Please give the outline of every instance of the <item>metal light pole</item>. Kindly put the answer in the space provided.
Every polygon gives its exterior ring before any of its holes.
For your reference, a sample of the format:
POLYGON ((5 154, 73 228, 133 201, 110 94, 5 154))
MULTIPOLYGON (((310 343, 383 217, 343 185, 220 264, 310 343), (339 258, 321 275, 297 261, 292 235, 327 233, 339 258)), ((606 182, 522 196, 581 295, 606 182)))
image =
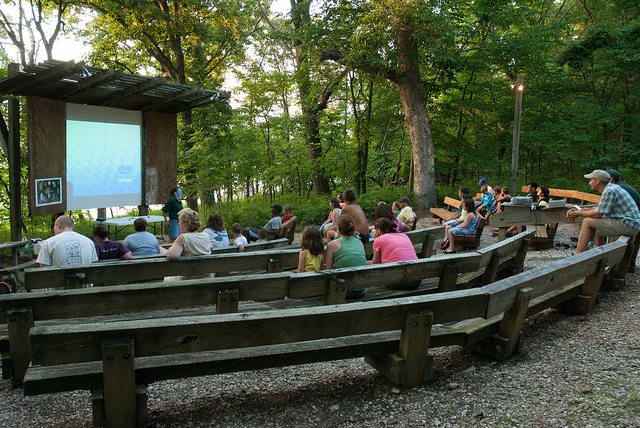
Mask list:
POLYGON ((517 84, 512 86, 516 90, 514 124, 513 133, 512 165, 511 169, 512 173, 511 182, 511 191, 513 195, 517 195, 520 191, 516 188, 517 182, 518 163, 519 153, 519 143, 520 125, 522 101, 523 89, 524 89, 522 76, 517 76, 517 84))

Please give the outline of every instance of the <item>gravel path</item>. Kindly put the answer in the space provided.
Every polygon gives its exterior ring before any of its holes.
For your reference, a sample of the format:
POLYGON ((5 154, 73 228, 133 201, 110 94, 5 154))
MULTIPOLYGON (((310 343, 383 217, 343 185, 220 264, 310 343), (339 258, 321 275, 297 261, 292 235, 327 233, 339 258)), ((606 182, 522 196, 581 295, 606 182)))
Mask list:
MULTIPOLYGON (((387 426, 432 427, 640 427, 640 288, 637 274, 628 274, 626 290, 619 292, 603 293, 598 304, 585 316, 567 315, 554 310, 548 310, 526 321, 523 350, 503 363, 471 353, 459 346, 431 350, 435 360, 435 379, 419 388, 400 390, 386 385, 376 371, 360 359, 339 361, 156 383, 149 386, 149 427, 198 427, 215 426, 238 427, 289 426, 314 427, 378 427, 387 426)), ((23 398, 21 389, 12 389, 8 380, 0 382, 0 427, 91 427, 90 393, 84 391, 23 398)), ((528 269, 568 255, 573 250, 556 247, 550 250, 530 252, 527 259, 528 269)), ((570 242, 569 237, 578 235, 576 227, 561 225, 556 241, 570 242)), ((487 229, 481 245, 487 245, 495 240, 487 229)))

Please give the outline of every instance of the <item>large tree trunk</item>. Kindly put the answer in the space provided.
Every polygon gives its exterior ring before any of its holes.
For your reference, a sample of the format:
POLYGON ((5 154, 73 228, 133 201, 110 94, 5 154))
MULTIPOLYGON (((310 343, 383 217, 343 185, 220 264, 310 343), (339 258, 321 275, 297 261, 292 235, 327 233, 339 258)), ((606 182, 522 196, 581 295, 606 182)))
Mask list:
POLYGON ((413 188, 415 195, 415 207, 421 211, 436 206, 435 166, 433 142, 426 110, 423 99, 418 60, 418 46, 413 36, 413 31, 404 29, 400 31, 398 37, 399 65, 403 72, 389 79, 397 85, 405 116, 411 142, 411 153, 413 164, 413 188))
POLYGON ((326 93, 326 97, 319 101, 311 98, 311 77, 309 69, 308 49, 303 39, 303 33, 310 20, 309 8, 311 2, 306 0, 290 0, 291 8, 291 14, 295 32, 295 43, 296 79, 298 84, 300 103, 302 107, 303 121, 305 126, 307 146, 312 168, 312 177, 315 197, 330 192, 329 183, 321 161, 323 154, 319 130, 319 112, 325 109, 330 92, 326 93))

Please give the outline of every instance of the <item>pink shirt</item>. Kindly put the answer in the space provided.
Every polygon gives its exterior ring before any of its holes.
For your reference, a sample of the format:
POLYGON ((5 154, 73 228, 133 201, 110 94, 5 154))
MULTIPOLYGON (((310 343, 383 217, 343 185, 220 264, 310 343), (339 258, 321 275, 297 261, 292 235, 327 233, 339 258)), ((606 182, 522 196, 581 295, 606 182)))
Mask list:
POLYGON ((373 249, 381 254, 381 263, 385 263, 412 260, 417 260, 417 255, 409 237, 403 233, 385 233, 385 234, 375 239, 373 245, 373 249))

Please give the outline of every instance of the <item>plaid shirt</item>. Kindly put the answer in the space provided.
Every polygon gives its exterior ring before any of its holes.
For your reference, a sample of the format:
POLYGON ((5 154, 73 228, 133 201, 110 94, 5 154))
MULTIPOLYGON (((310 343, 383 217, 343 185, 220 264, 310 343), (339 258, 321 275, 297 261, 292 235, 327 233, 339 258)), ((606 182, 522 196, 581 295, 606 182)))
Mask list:
POLYGON ((625 224, 637 230, 640 230, 640 212, 637 205, 628 192, 616 184, 608 183, 603 191, 600 202, 596 208, 596 212, 601 213, 608 217, 622 219, 625 224))

